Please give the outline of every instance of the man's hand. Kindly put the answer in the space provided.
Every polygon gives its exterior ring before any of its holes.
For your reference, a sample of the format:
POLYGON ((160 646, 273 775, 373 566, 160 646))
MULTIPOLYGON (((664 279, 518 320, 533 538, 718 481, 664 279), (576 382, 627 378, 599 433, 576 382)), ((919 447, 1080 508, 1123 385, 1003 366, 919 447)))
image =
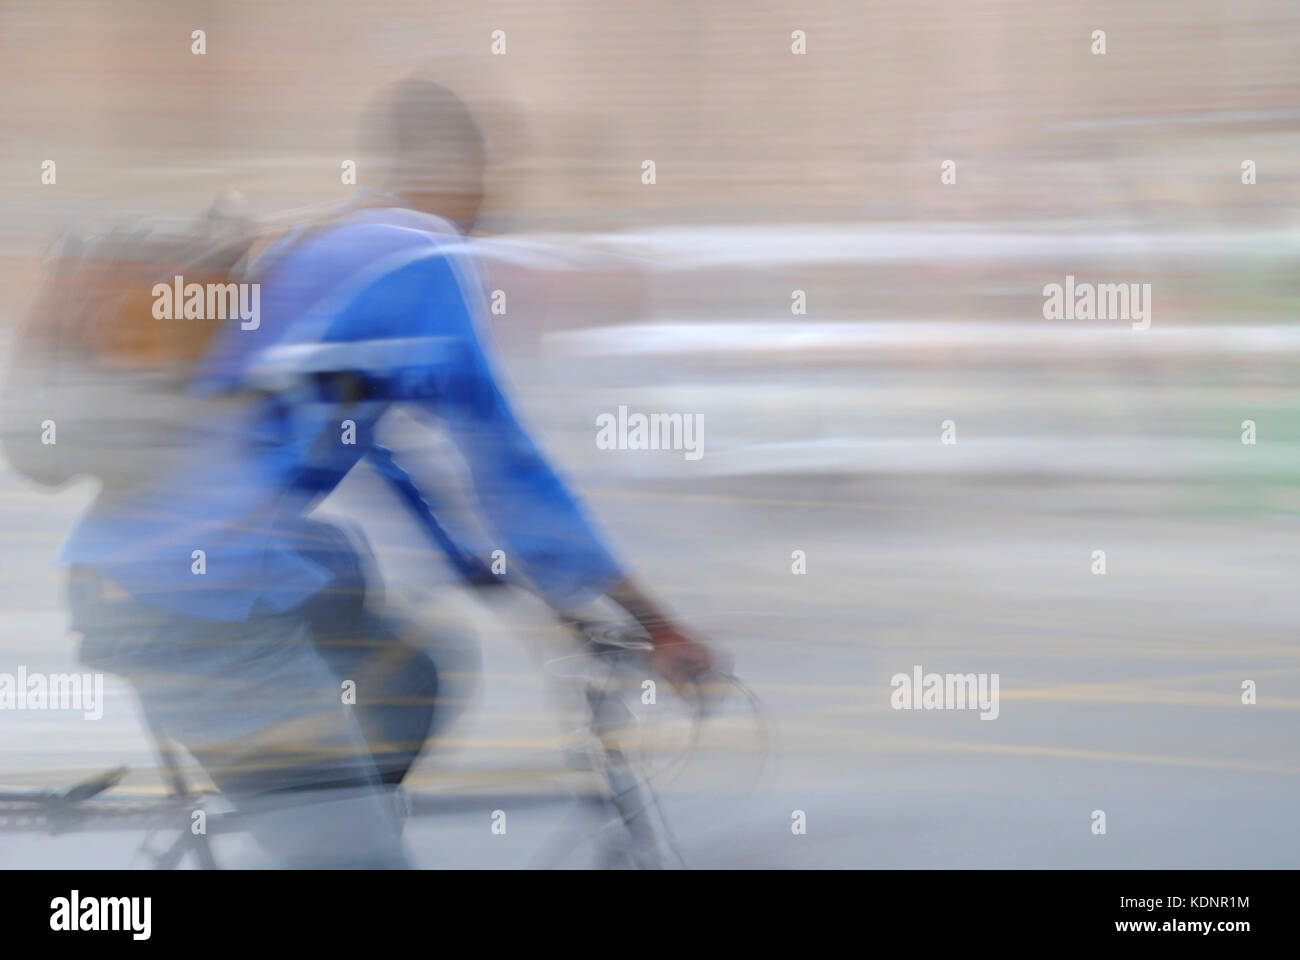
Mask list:
POLYGON ((608 596, 635 618, 646 631, 655 648, 652 658, 653 666, 680 692, 710 671, 727 672, 730 666, 719 652, 686 635, 629 577, 609 591, 608 596))
POLYGON ((671 682, 679 691, 718 666, 714 651, 704 644, 688 637, 671 625, 659 625, 650 630, 651 641, 656 646, 651 658, 655 669, 671 682))

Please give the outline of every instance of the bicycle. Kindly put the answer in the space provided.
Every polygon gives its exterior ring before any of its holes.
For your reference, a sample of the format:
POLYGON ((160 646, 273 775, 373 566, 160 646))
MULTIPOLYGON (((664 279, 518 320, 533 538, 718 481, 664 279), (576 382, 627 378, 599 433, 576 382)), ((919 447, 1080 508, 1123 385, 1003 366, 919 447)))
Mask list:
MULTIPOLYGON (((654 769, 633 743, 637 721, 627 703, 626 680, 643 685, 652 646, 638 628, 617 624, 566 620, 578 646, 573 654, 548 661, 545 668, 554 676, 577 680, 586 717, 568 754, 570 765, 594 772, 597 789, 579 796, 568 821, 534 860, 533 867, 563 867, 588 844, 594 848, 593 865, 600 868, 658 869, 688 866, 659 800, 654 783, 683 762, 685 753, 654 769), (600 821, 594 830, 583 823, 592 819, 600 821)), ((125 765, 111 768, 63 789, 0 790, 0 830, 40 830, 54 836, 91 829, 148 830, 135 857, 155 869, 177 869, 190 858, 199 869, 219 869, 213 838, 240 832, 239 810, 221 810, 219 792, 195 789, 185 776, 179 754, 167 739, 151 730, 167 794, 163 797, 133 798, 113 793, 130 770, 125 765), (206 828, 199 833, 190 828, 201 810, 206 828), (159 847, 154 837, 177 830, 176 836, 159 847)), ((406 817, 432 816, 457 808, 455 800, 400 790, 393 796, 406 817)), ((763 737, 761 756, 765 762, 769 745, 766 713, 760 701, 737 677, 720 677, 716 686, 740 691, 748 701, 763 737)), ((692 737, 687 753, 694 748, 701 727, 717 702, 699 688, 700 694, 692 708, 692 737)))

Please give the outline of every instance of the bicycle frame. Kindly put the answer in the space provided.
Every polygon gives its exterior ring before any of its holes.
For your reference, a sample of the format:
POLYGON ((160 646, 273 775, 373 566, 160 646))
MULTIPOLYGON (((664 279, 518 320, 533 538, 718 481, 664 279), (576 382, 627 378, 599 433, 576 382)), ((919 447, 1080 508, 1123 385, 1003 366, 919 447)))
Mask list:
MULTIPOLYGON (((110 795, 130 770, 118 766, 62 790, 37 789, 0 792, 0 830, 12 816, 20 827, 34 828, 41 822, 50 834, 64 834, 114 820, 130 829, 151 829, 139 849, 155 869, 177 869, 191 852, 201 869, 218 869, 210 837, 240 832, 240 813, 205 810, 205 831, 197 833, 191 829, 192 815, 218 794, 193 790, 185 777, 178 754, 166 737, 151 729, 168 795, 155 799, 120 800, 110 795), (157 851, 150 844, 153 830, 174 829, 180 832, 170 844, 157 851), (2 806, 14 806, 8 816, 2 806)), ((616 669, 644 656, 648 646, 631 633, 593 624, 568 622, 580 641, 581 653, 610 668, 600 683, 587 676, 582 696, 587 712, 586 726, 595 749, 592 766, 602 782, 598 794, 578 799, 579 808, 594 806, 610 815, 617 830, 603 829, 591 837, 598 849, 597 866, 655 868, 665 865, 664 842, 654 824, 658 806, 648 780, 639 773, 615 738, 635 719, 624 701, 607 683, 616 669)), ((414 799, 407 803, 408 816, 438 812, 438 804, 425 804, 414 799)))

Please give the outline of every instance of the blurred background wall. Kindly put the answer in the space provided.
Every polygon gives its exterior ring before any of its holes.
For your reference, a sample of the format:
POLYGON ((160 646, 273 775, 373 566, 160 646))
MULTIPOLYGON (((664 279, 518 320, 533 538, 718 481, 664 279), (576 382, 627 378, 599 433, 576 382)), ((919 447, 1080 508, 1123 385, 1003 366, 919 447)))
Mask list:
POLYGON ((1289 221, 1300 106, 1300 8, 1287 0, 1181 0, 952 3, 945 0, 830 2, 476 2, 433 0, 322 0, 313 4, 180 0, 53 0, 0 5, 0 122, 6 146, 0 165, 5 238, 42 230, 84 205, 126 201, 179 210, 224 183, 276 202, 339 196, 338 162, 356 155, 355 119, 376 87, 418 68, 445 79, 480 109, 496 146, 493 208, 501 216, 624 223, 634 219, 942 219, 1152 216, 1200 223, 1289 221), (1243 157, 1258 162, 1262 188, 1244 194, 1234 172, 1243 157), (957 160, 961 190, 939 190, 938 163, 957 160), (59 160, 59 189, 42 191, 37 160, 59 160), (639 183, 644 158, 659 165, 656 190, 639 183), (1107 30, 1107 55, 1090 53, 1092 30, 1107 30), (207 55, 189 52, 195 28, 207 33, 207 55), (791 54, 793 30, 806 31, 807 55, 791 54), (506 31, 506 54, 491 54, 493 30, 506 31))

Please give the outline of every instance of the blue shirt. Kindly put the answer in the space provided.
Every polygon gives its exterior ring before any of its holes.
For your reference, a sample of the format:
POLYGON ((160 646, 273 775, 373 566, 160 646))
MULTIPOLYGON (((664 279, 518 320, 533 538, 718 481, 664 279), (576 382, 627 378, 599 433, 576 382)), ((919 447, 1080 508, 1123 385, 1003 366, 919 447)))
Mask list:
MULTIPOLYGON (((625 575, 570 492, 519 424, 498 384, 474 321, 487 297, 480 267, 467 240, 445 221, 397 207, 350 212, 321 228, 296 230, 262 253, 251 272, 261 285, 260 325, 246 330, 234 319, 210 347, 194 390, 215 396, 237 391, 264 391, 262 400, 214 413, 193 425, 182 465, 140 494, 98 501, 64 545, 61 560, 94 568, 146 604, 194 617, 243 621, 254 611, 285 612, 330 584, 330 570, 305 556, 302 518, 362 459, 373 455, 383 476, 414 491, 408 477, 374 438, 383 413, 399 403, 443 422, 468 465, 481 513, 508 558, 553 605, 564 609, 603 593, 625 575), (352 374, 365 388, 359 401, 340 396, 334 374, 352 374)), ((412 491, 407 505, 424 503, 412 491)))

